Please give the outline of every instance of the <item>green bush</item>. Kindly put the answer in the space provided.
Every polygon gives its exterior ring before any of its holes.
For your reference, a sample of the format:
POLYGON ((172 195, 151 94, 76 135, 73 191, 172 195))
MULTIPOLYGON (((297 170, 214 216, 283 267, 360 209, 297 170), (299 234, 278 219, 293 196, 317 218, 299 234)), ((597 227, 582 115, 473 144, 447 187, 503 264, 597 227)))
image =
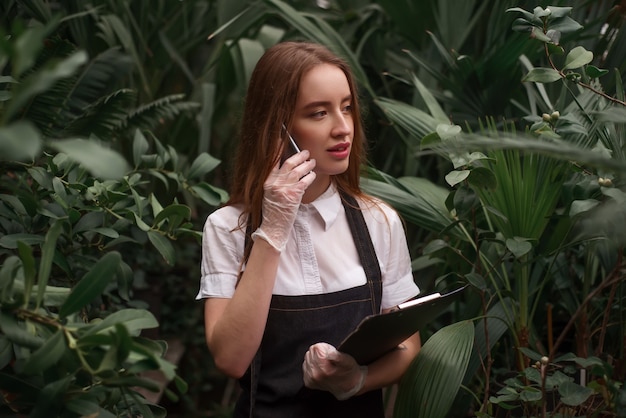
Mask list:
MULTIPOLYGON (((118 98, 134 95, 127 88, 111 92, 108 84, 120 62, 88 58, 84 52, 55 36, 56 19, 44 26, 27 27, 17 20, 9 34, 3 34, 0 46, 1 85, 0 100, 0 329, 0 389, 3 394, 0 412, 32 417, 73 416, 165 416, 166 410, 145 400, 142 390, 160 391, 159 384, 145 377, 146 371, 158 371, 174 382, 179 393, 184 393, 187 384, 176 373, 176 366, 165 360, 166 343, 141 336, 141 331, 159 326, 154 314, 134 298, 133 284, 143 271, 176 264, 177 250, 173 242, 189 237, 197 243, 201 235, 191 224, 191 207, 179 202, 179 196, 217 206, 227 194, 202 180, 220 161, 203 152, 187 164, 171 146, 165 146, 145 128, 196 106, 174 97, 157 100, 139 109, 118 98), (131 144, 132 164, 123 157, 124 143, 131 144)), ((173 391, 165 390, 170 397, 177 398, 173 391)))

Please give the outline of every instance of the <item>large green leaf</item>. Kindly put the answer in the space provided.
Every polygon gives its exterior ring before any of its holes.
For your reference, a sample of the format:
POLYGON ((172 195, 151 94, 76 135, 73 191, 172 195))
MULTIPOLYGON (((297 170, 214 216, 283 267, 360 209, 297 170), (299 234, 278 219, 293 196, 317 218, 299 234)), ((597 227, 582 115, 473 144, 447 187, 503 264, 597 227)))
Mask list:
POLYGON ((42 146, 42 142, 41 135, 31 122, 22 120, 4 127, 0 127, 0 160, 31 161, 35 159, 40 153, 42 146))
POLYGON ((41 337, 36 335, 25 327, 24 323, 20 321, 14 316, 0 311, 0 329, 5 336, 12 342, 17 345, 35 349, 40 347, 45 342, 41 337))
POLYGON ((420 141, 423 137, 436 130, 437 127, 442 121, 417 108, 405 103, 391 99, 381 98, 375 102, 384 112, 388 119, 407 131, 416 142, 420 141))
POLYGON ((207 153, 202 152, 195 158, 189 169, 187 176, 188 179, 200 178, 214 169, 220 164, 220 160, 214 157, 207 153))
POLYGON ((44 299, 47 286, 51 270, 53 258, 55 253, 57 240, 61 233, 63 225, 62 221, 56 220, 47 233, 44 244, 42 248, 42 254, 38 274, 37 287, 38 285, 37 298, 37 307, 41 306, 44 299))
MULTIPOLYGON (((448 191, 423 178, 411 178, 407 177, 390 183, 376 179, 362 178, 361 183, 364 190, 390 204, 409 222, 431 231, 438 233, 450 227, 455 222, 445 206, 445 201, 448 191)), ((452 228, 451 233, 456 234, 456 230, 452 228)), ((459 231, 458 236, 462 236, 459 231)))
POLYGON ((146 310, 138 309, 126 309, 113 313, 91 327, 85 332, 84 337, 99 333, 105 333, 112 329, 117 324, 121 324, 125 325, 131 335, 138 335, 141 330, 150 328, 154 328, 158 326, 158 322, 152 313, 146 310))
POLYGON ((67 348, 64 333, 60 328, 40 347, 29 356, 23 364, 20 372, 27 374, 34 374, 42 372, 54 365, 65 353, 67 348))
POLYGON ((49 142, 50 146, 68 155, 69 158, 79 163, 96 177, 104 179, 120 179, 131 170, 125 159, 118 153, 97 143, 95 140, 75 139, 67 139, 49 142))
POLYGON ((342 35, 338 33, 335 29, 324 20, 315 15, 305 15, 299 12, 287 3, 280 0, 265 0, 269 6, 271 11, 277 14, 307 39, 325 45, 347 61, 360 85, 373 96, 375 96, 367 76, 358 59, 347 44, 342 35))
POLYGON ((24 281, 24 307, 28 306, 28 304, 34 284, 36 271, 35 260, 33 254, 32 248, 28 245, 22 242, 23 241, 18 241, 18 250, 19 256, 22 262, 23 273, 24 281))
POLYGON ((2 120, 6 122, 12 119, 14 115, 18 113, 26 103, 38 94, 47 90, 55 83, 60 80, 72 76, 87 60, 87 54, 83 51, 79 51, 63 60, 50 63, 42 69, 26 77, 16 89, 11 100, 6 107, 2 115, 2 120))
POLYGON ((169 240, 161 233, 151 230, 147 231, 148 237, 150 241, 163 257, 169 265, 174 265, 175 261, 175 250, 173 246, 169 240))
POLYGON ((112 280, 121 261, 121 255, 117 252, 109 252, 102 257, 82 278, 75 287, 66 301, 59 310, 59 317, 64 318, 81 309, 102 293, 106 287, 112 280))
POLYGON ((460 386, 471 356, 474 338, 474 327, 471 321, 463 321, 445 327, 439 330, 428 339, 411 365, 401 380, 394 409, 394 418, 444 418, 450 409, 460 386))

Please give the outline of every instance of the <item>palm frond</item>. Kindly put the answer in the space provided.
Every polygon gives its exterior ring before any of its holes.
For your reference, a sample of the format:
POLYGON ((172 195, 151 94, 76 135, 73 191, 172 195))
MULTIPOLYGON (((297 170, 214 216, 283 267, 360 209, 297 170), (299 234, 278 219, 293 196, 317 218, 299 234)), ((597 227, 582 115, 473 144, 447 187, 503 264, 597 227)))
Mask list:
POLYGON ((471 321, 463 321, 442 328, 428 339, 400 382, 399 389, 394 409, 394 418, 414 417, 419 418, 444 418, 452 406, 471 358, 474 338, 474 327, 471 321))
MULTIPOLYGON (((80 122, 93 115, 92 108, 101 107, 103 103, 108 103, 111 110, 111 96, 107 96, 121 78, 129 72, 131 63, 128 57, 116 48, 112 48, 105 51, 96 57, 83 69, 70 77, 59 80, 49 89, 35 97, 24 110, 23 116, 33 121, 46 137, 59 137, 64 133, 79 133, 90 135, 85 130, 79 131, 78 126, 86 127, 90 125, 80 122)), ((76 52, 76 47, 67 41, 59 38, 55 38, 48 41, 42 53, 38 58, 38 63, 32 71, 36 71, 45 65, 60 58, 64 58, 76 52)), ((124 109, 132 108, 134 103, 129 102, 127 94, 124 104, 124 109)), ((112 112, 106 112, 103 119, 111 119, 112 112)), ((118 113, 118 126, 125 116, 118 113)), ((106 126, 95 124, 95 129, 106 126)))
POLYGON ((158 99, 138 108, 129 114, 127 118, 121 123, 120 128, 125 130, 130 129, 151 129, 167 120, 171 120, 181 113, 189 111, 194 111, 200 107, 199 103, 181 100, 186 96, 183 94, 173 94, 158 99))
POLYGON ((118 48, 109 48, 90 60, 78 79, 77 79, 68 102, 68 111, 77 114, 82 113, 86 107, 93 105, 94 103, 115 90, 118 82, 128 75, 132 68, 132 62, 129 56, 125 54, 118 48))
POLYGON ((406 221, 432 232, 439 233, 445 230, 451 235, 460 238, 464 238, 462 232, 454 227, 455 221, 446 207, 445 202, 449 191, 425 179, 416 177, 407 177, 396 179, 373 168, 368 168, 368 178, 362 178, 362 185, 364 190, 388 203, 396 209, 406 221))
POLYGON ((128 89, 121 89, 99 99, 94 103, 85 108, 81 114, 75 117, 72 121, 64 130, 64 136, 89 136, 92 134, 103 139, 112 137, 113 133, 119 130, 120 126, 125 120, 129 111, 136 102, 136 93, 128 89))

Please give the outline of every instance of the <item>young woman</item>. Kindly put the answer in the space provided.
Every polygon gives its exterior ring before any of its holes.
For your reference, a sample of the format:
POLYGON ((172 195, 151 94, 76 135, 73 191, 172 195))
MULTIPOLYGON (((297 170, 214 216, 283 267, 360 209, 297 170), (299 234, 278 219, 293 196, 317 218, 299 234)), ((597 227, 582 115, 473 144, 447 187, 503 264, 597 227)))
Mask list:
POLYGON ((418 333, 413 335, 395 350, 368 365, 358 365, 353 358, 335 349, 365 316, 385 311, 419 294, 413 279, 405 235, 399 216, 388 205, 360 191, 359 180, 365 145, 355 82, 347 64, 324 47, 312 43, 284 42, 269 49, 258 62, 249 83, 229 203, 209 216, 204 227, 201 288, 197 298, 205 300, 206 340, 217 367, 228 376, 239 378, 242 389, 235 411, 235 417, 384 417, 381 388, 398 381, 421 347, 418 333), (287 158, 289 133, 302 151, 287 158))

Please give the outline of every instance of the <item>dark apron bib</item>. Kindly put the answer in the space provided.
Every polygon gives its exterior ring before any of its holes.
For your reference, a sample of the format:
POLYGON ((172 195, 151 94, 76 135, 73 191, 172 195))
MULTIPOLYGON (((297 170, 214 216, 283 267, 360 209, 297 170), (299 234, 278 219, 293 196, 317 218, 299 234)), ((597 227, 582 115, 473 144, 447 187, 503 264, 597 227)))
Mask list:
POLYGON ((261 345, 249 369, 240 380, 242 392, 236 405, 234 418, 345 418, 349 417, 384 418, 382 390, 375 390, 340 402, 329 392, 304 388, 302 366, 305 353, 312 344, 324 342, 337 346, 358 324, 364 317, 380 311, 382 292, 381 274, 372 242, 365 221, 356 201, 353 197, 341 194, 352 236, 367 278, 365 285, 337 292, 315 295, 289 296, 273 295, 269 311, 267 323, 261 345))

